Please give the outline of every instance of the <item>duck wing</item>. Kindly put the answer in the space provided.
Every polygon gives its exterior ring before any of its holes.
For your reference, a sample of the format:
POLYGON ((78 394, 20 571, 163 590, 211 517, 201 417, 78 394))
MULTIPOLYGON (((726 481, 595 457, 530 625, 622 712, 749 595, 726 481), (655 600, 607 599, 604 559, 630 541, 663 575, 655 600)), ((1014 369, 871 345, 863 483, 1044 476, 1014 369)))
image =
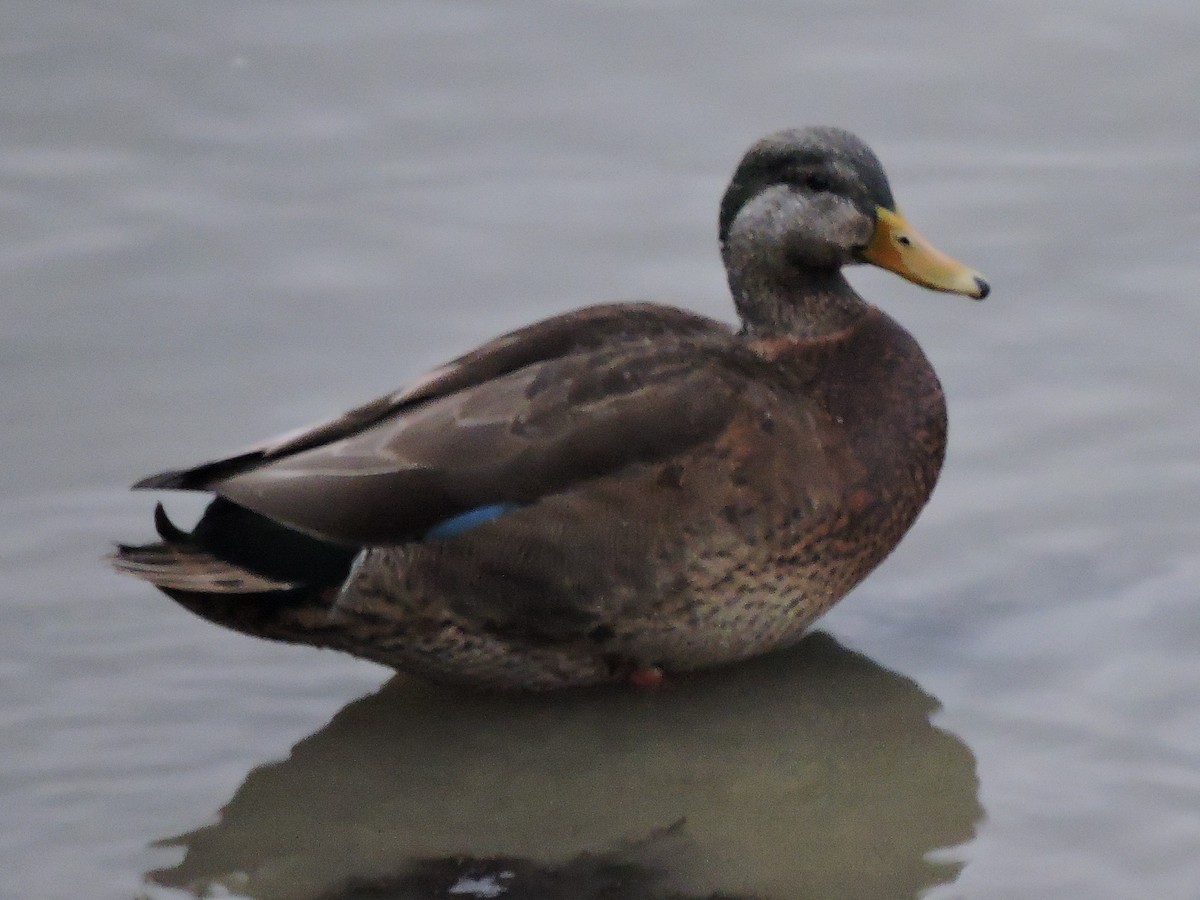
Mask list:
POLYGON ((407 386, 314 427, 260 444, 232 457, 143 479, 135 487, 210 491, 287 526, 324 539, 359 545, 408 541, 442 521, 469 510, 498 503, 526 504, 575 483, 638 463, 666 459, 719 432, 735 414, 740 394, 762 362, 721 323, 681 310, 650 304, 618 304, 587 309, 544 321, 496 339, 407 386))

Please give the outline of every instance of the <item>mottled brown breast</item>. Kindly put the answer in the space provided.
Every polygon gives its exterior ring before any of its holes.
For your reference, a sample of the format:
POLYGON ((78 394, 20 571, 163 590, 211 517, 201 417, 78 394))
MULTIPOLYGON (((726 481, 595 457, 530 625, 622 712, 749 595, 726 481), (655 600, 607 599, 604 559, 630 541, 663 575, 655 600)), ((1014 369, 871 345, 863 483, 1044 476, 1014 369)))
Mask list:
POLYGON ((780 379, 748 389, 743 408, 713 445, 698 451, 683 469, 683 484, 693 483, 698 499, 677 543, 683 588, 665 601, 658 614, 641 621, 647 653, 656 639, 669 667, 691 667, 751 655, 797 640, 809 624, 869 573, 894 548, 928 499, 943 461, 946 430, 945 402, 935 374, 913 338, 885 314, 872 309, 849 329, 820 340, 772 339, 758 343, 761 354, 778 364, 780 379))
POLYGON ((906 494, 923 504, 933 489, 944 458, 947 424, 944 396, 936 374, 917 342, 904 328, 878 309, 872 308, 846 330, 822 339, 801 341, 776 338, 763 343, 761 351, 797 377, 799 406, 814 404, 826 415, 831 442, 835 442, 864 488, 906 494))

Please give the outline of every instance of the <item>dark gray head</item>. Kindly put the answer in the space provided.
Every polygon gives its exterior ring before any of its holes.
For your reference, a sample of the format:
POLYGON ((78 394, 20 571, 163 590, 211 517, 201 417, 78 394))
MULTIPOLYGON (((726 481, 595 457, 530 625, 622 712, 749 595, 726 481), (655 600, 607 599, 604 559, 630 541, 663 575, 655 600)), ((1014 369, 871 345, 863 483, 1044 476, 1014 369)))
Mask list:
POLYGON ((828 208, 833 199, 844 199, 863 215, 873 219, 875 206, 894 209, 894 202, 887 179, 877 158, 868 146, 850 132, 832 127, 812 127, 803 129, 786 129, 760 139, 744 155, 722 200, 720 214, 720 241, 725 242, 735 218, 747 203, 773 188, 794 192, 807 204, 828 208))
POLYGON ((788 282, 790 273, 797 275, 832 272, 849 263, 871 262, 927 287, 983 298, 989 287, 977 273, 949 259, 926 242, 899 214, 886 175, 873 151, 855 135, 835 127, 811 127, 779 131, 756 142, 743 157, 721 202, 719 228, 721 245, 736 300, 753 283, 788 282))

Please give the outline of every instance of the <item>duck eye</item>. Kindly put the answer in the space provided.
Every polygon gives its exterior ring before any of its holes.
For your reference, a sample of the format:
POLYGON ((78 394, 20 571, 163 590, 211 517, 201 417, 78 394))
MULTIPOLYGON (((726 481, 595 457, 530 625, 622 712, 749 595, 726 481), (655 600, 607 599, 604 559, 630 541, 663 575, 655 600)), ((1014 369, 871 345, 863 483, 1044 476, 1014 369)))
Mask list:
POLYGON ((826 192, 832 189, 832 185, 831 180, 825 174, 818 172, 813 172, 804 176, 803 183, 806 188, 814 192, 826 192))

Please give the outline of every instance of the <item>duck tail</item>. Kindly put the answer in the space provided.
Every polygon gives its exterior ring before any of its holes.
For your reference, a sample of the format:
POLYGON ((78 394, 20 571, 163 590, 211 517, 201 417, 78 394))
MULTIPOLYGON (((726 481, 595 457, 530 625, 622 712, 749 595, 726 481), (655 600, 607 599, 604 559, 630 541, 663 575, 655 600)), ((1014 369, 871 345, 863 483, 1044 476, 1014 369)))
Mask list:
POLYGON ((141 578, 160 588, 198 593, 243 594, 292 590, 301 586, 296 582, 270 577, 217 556, 192 540, 192 536, 172 523, 160 502, 155 509, 154 522, 161 541, 143 545, 119 545, 109 559, 117 571, 141 578))
POLYGON ((359 548, 334 546, 283 527, 226 500, 216 498, 192 532, 186 532, 171 521, 160 503, 155 510, 154 522, 161 541, 140 545, 119 545, 108 559, 117 571, 150 582, 188 610, 214 623, 254 636, 293 643, 328 645, 321 635, 328 630, 329 610, 359 548))

